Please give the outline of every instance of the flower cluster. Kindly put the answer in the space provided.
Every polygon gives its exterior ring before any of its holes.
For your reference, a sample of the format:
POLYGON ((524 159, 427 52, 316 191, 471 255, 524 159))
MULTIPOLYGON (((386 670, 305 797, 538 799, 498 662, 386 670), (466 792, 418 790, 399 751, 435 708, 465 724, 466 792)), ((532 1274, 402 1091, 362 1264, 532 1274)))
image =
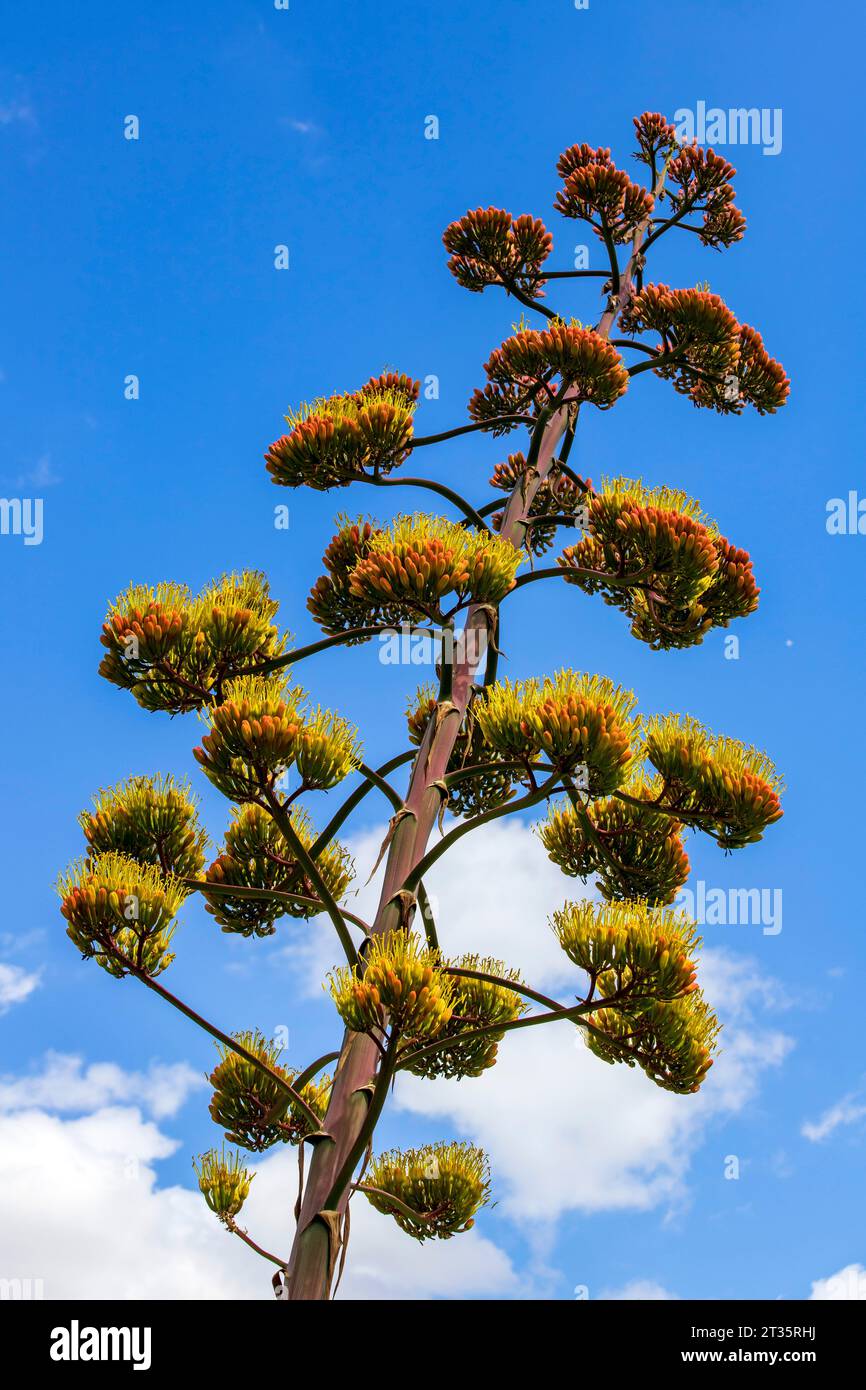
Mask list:
POLYGON ((586 772, 587 789, 593 797, 607 794, 622 784, 628 774, 640 721, 633 715, 635 696, 603 677, 564 670, 542 681, 500 682, 490 687, 485 702, 479 702, 476 716, 487 742, 503 755, 524 760, 544 754, 556 768, 568 773, 581 766, 586 772))
POLYGON ((597 873, 597 886, 606 901, 638 897, 656 905, 670 903, 688 878, 690 866, 682 841, 682 825, 676 818, 653 809, 653 802, 661 793, 661 783, 638 778, 622 790, 635 800, 627 802, 616 795, 599 799, 578 808, 568 803, 552 807, 547 821, 537 829, 550 859, 570 876, 585 878, 597 873))
POLYGON ((688 214, 704 213, 700 239, 704 245, 718 249, 729 246, 743 237, 746 221, 741 211, 734 206, 735 193, 731 181, 737 172, 726 160, 711 149, 694 144, 681 147, 668 166, 669 196, 673 215, 681 221, 688 214))
POLYGON ((779 794, 783 785, 772 763, 763 753, 734 739, 714 735, 689 716, 670 716, 648 720, 645 730, 645 755, 664 780, 666 804, 686 823, 693 824, 710 834, 723 848, 732 849, 759 840, 767 826, 779 820, 783 814, 779 794))
POLYGON ((94 800, 94 811, 83 811, 78 818, 88 845, 88 856, 92 859, 115 850, 141 863, 153 865, 180 878, 197 876, 204 864, 207 834, 198 824, 197 803, 187 783, 158 775, 135 777, 113 788, 101 790, 94 800))
POLYGON ((441 603, 448 596, 455 596, 460 607, 466 602, 497 604, 513 586, 516 571, 521 561, 520 553, 499 537, 487 532, 474 531, 450 520, 422 514, 400 517, 370 538, 366 553, 353 568, 348 585, 351 596, 376 611, 383 606, 399 607, 438 621, 443 618, 441 603))
POLYGON ((594 1054, 608 1063, 623 1062, 632 1067, 638 1065, 661 1088, 681 1094, 694 1093, 699 1089, 713 1061, 720 1025, 699 991, 667 1002, 647 1001, 632 1009, 602 1008, 587 1018, 586 1042, 594 1054))
POLYGON ((631 238, 639 225, 650 217, 654 204, 653 196, 642 186, 631 181, 626 173, 616 168, 610 158, 610 149, 596 149, 584 144, 572 146, 561 155, 556 168, 565 183, 557 196, 553 207, 564 216, 589 222, 598 235, 621 243, 631 238))
POLYGON ((420 1242, 433 1237, 447 1239, 472 1227, 476 1212, 490 1198, 489 1166, 483 1151, 467 1143, 447 1143, 441 1142, 418 1149, 389 1151, 373 1159, 363 1189, 372 1205, 383 1214, 391 1215, 405 1232, 420 1242))
POLYGON ((358 766, 360 752, 355 729, 344 719, 327 711, 302 709, 303 691, 287 686, 283 676, 245 676, 226 684, 223 702, 208 709, 204 716, 210 730, 193 753, 211 782, 231 800, 242 802, 254 799, 265 785, 271 789, 293 765, 305 789, 323 790, 334 786, 358 766))
MULTIPOLYGON (((403 1050, 407 1059, 401 1064, 411 1073, 431 1079, 477 1077, 496 1063, 499 1044, 505 1033, 497 1030, 474 1037, 470 1036, 475 1030, 513 1022, 525 1012, 526 1006, 519 994, 505 985, 467 975, 451 974, 454 996, 452 1017, 445 1028, 438 1033, 436 1049, 412 1062, 409 1055, 416 1046, 423 1047, 424 1039, 406 1039, 403 1050)), ((444 969, 456 968, 509 979, 516 983, 520 982, 519 974, 509 971, 502 961, 470 954, 449 963, 444 969)))
MULTIPOLYGON (((263 937, 274 934, 276 920, 284 915, 304 919, 313 918, 322 909, 312 904, 292 901, 291 894, 318 900, 318 891, 270 815, 260 806, 250 803, 233 808, 231 822, 225 833, 223 849, 206 871, 206 879, 212 890, 203 890, 207 910, 225 932, 263 937), (257 897, 253 892, 231 893, 232 887, 288 895, 284 897, 257 897)), ((346 850, 333 840, 316 855, 316 867, 335 901, 341 899, 353 877, 353 863, 346 850)), ((291 825, 308 853, 315 843, 316 836, 305 812, 296 807, 291 812, 291 825)))
POLYGON ((565 549, 558 561, 566 579, 590 593, 601 593, 606 602, 623 610, 631 620, 633 634, 656 650, 698 644, 711 627, 726 627, 735 618, 746 616, 757 608, 759 594, 748 553, 731 545, 685 493, 664 487, 650 490, 639 480, 617 478, 603 481, 602 489, 586 499, 587 535, 578 543, 565 549))
POLYGON ((761 335, 748 325, 739 325, 739 354, 735 373, 721 383, 714 380, 698 379, 689 393, 695 404, 727 414, 741 414, 746 404, 750 404, 761 414, 774 413, 786 403, 790 390, 790 382, 781 364, 770 357, 764 347, 761 335))
POLYGON ((76 862, 57 882, 62 914, 67 922, 67 935, 85 959, 93 957, 112 977, 122 978, 132 969, 152 978, 161 973, 175 957, 168 949, 175 929, 175 919, 188 891, 175 879, 151 865, 117 852, 106 852, 95 859, 76 862))
POLYGON ((231 1223, 239 1213, 248 1195, 254 1175, 241 1164, 239 1153, 226 1155, 224 1145, 222 1151, 211 1150, 200 1156, 198 1164, 193 1164, 201 1191, 209 1208, 225 1224, 231 1223))
MULTIPOLYGON (((414 612, 405 605, 382 602, 372 606, 369 599, 360 600, 350 591, 350 580, 357 563, 368 555, 375 528, 371 522, 362 518, 356 521, 339 516, 340 528, 329 544, 323 556, 326 573, 316 581, 307 600, 307 608, 326 633, 335 634, 366 626, 398 626, 411 618, 414 612)), ((370 639, 362 637, 349 639, 345 645, 353 645, 370 639)))
POLYGON ((101 642, 108 649, 99 667, 100 674, 118 687, 131 690, 142 708, 178 713, 202 708, 214 686, 251 664, 282 654, 286 640, 273 623, 279 604, 270 598, 268 582, 260 572, 250 571, 222 576, 195 597, 186 586, 166 582, 155 587, 134 584, 112 604, 102 629, 101 642))
POLYGON ((605 999, 623 999, 629 1007, 637 1000, 670 1001, 697 990, 693 954, 700 945, 692 923, 684 914, 638 900, 600 905, 589 901, 568 903, 553 915, 552 926, 560 945, 570 960, 588 974, 593 985, 598 982, 605 999))
MULTIPOLYGON (((506 763, 501 770, 495 765, 503 761, 501 755, 487 743, 475 715, 475 700, 470 705, 456 738, 446 773, 460 779, 449 786, 446 804, 451 814, 458 817, 471 818, 507 800, 512 794, 514 775, 506 763), (487 770, 475 772, 475 767, 487 770)), ((435 715, 437 707, 436 691, 431 684, 419 688, 414 699, 409 702, 407 716, 409 738, 413 744, 420 745, 430 721, 435 715)))
POLYGON ((535 412, 555 402, 588 403, 602 409, 610 408, 627 390, 629 377, 619 353, 607 340, 591 329, 557 320, 544 330, 520 328, 489 356, 484 368, 489 381, 484 390, 476 389, 469 403, 469 414, 476 422, 487 424, 494 434, 505 433, 516 426, 507 417, 535 412))
POLYGON ((350 483, 356 478, 389 473, 406 458, 412 447, 413 421, 420 384, 402 375, 390 374, 372 380, 358 391, 319 399, 303 405, 285 417, 290 431, 272 444, 265 455, 266 467, 275 483, 294 488, 305 486, 324 492, 350 483))
POLYGON ((541 297, 543 282, 542 265, 552 250, 552 237, 541 221, 526 214, 514 219, 507 211, 494 208, 477 208, 450 224, 443 235, 443 242, 450 255, 448 267, 461 286, 477 293, 491 285, 499 285, 509 290, 513 288, 530 297, 541 297))
MULTIPOLYGON (((528 523, 525 527, 524 545, 531 555, 541 556, 555 543, 561 518, 572 519, 581 505, 584 494, 578 485, 554 466, 535 491, 528 512, 528 523)), ((490 479, 490 485, 497 490, 511 494, 518 485, 524 497, 530 477, 528 462, 521 451, 508 456, 506 461, 496 465, 490 479)), ((492 527, 499 532, 505 512, 495 512, 491 518, 492 527)))
POLYGON ((658 375, 672 380, 676 389, 689 397, 696 406, 711 408, 722 414, 740 414, 748 403, 762 413, 773 413, 785 404, 791 386, 782 366, 767 354, 760 335, 747 325, 740 325, 720 297, 702 288, 673 290, 663 284, 650 284, 631 297, 619 320, 623 329, 629 333, 656 331, 662 339, 658 375))
POLYGON ((652 173, 654 182, 659 160, 664 160, 678 145, 675 128, 661 114, 646 112, 639 117, 632 118, 639 149, 634 158, 649 167, 652 173))
MULTIPOLYGON (((296 1143, 312 1131, 311 1120, 268 1072, 269 1070, 292 1087, 297 1073, 279 1064, 281 1048, 256 1030, 235 1034, 235 1041, 263 1064, 258 1067, 230 1048, 219 1045, 220 1061, 208 1078, 215 1091, 208 1107, 212 1120, 226 1131, 226 1138, 252 1152, 261 1152, 279 1142, 296 1143)), ((323 1076, 317 1081, 306 1084, 300 1093, 305 1103, 322 1119, 326 1111, 331 1084, 329 1076, 323 1076)))
POLYGON ((372 938, 361 967, 341 967, 328 976, 331 995, 346 1027, 358 1032, 383 1032, 388 1024, 394 1034, 407 1035, 417 1041, 430 1041, 441 1033, 451 1019, 454 1001, 454 989, 451 979, 444 973, 438 956, 412 934, 400 930, 372 938))

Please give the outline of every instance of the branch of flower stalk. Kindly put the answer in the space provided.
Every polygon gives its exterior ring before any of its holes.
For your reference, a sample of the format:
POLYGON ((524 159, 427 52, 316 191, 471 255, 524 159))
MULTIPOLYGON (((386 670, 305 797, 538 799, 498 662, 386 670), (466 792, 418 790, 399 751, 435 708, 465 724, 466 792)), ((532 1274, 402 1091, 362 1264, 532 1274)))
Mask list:
POLYGON ((251 1239, 247 1232, 237 1226, 232 1217, 224 1217, 224 1223, 227 1229, 238 1237, 261 1257, 283 1269, 286 1269, 286 1261, 268 1252, 251 1239))
POLYGON ((467 778, 506 771, 512 769, 519 769, 523 771, 551 772, 555 770, 547 764, 529 763, 529 770, 526 763, 518 759, 508 760, 503 760, 464 766, 446 775, 444 782, 449 789, 467 778))
POLYGON ((411 1208, 400 1199, 382 1189, 362 1182, 352 1183, 352 1190, 368 1193, 386 1200, 396 1210, 413 1221, 433 1220, 435 1213, 420 1213, 411 1208))
POLYGON ((320 1118, 303 1099, 297 1090, 274 1070, 236 1040, 209 1022, 144 972, 136 967, 128 966, 129 973, 226 1047, 237 1054, 264 1074, 286 1094, 291 1102, 296 1105, 317 1131, 321 1126, 320 1118))
POLYGON ((610 339, 611 345, 620 348, 628 348, 643 352, 651 356, 657 356, 659 351, 657 347, 630 339, 610 339))
POLYGON ((552 795, 561 774, 557 772, 536 790, 515 801, 510 800, 496 805, 487 811, 456 827, 441 838, 439 842, 422 857, 403 882, 403 891, 416 892, 418 882, 451 845, 477 827, 511 813, 527 809, 552 795))
POLYGON ((650 370, 655 370, 661 367, 681 362, 687 350, 684 346, 672 351, 658 353, 652 358, 627 368, 628 376, 633 377, 650 370))
POLYGON ((570 270, 568 271, 551 271, 543 272, 540 278, 544 280, 553 279, 582 278, 601 278, 605 279, 609 278, 609 270, 570 270))
POLYGON ((426 938, 429 947, 436 952, 440 949, 437 930, 430 903, 423 881, 419 881, 417 892, 417 896, 426 938))
POLYGON ((621 577, 594 570, 568 566, 555 566, 527 572, 517 578, 509 594, 522 586, 540 579, 556 577, 576 577, 595 580, 618 587, 630 588, 644 585, 647 579, 652 577, 654 570, 646 569, 637 572, 633 575, 621 577))
POLYGON ((348 641, 371 637, 392 630, 389 625, 381 625, 353 628, 331 635, 305 646, 253 666, 240 669, 236 674, 241 675, 266 674, 296 663, 331 647, 348 641))
POLYGON ((301 1090, 326 1066, 333 1061, 338 1060, 339 1052, 330 1052, 318 1058, 294 1078, 296 1089, 301 1090))
POLYGON ((476 979, 510 989, 541 1004, 549 1010, 558 1011, 563 1007, 555 1000, 533 989, 521 982, 486 972, 463 967, 443 966, 444 973, 456 976, 476 979))
POLYGON ((540 313, 550 320, 557 319, 559 315, 538 300, 522 291, 512 282, 501 281, 507 294, 515 298, 526 307, 540 313))
POLYGON ((626 899, 633 896, 622 866, 598 833, 589 814, 586 804, 569 776, 563 775, 563 784, 571 804, 583 822, 587 833, 596 850, 603 858, 615 875, 626 899))
MULTIPOLYGON (((460 436, 482 430, 490 430, 491 422, 483 421, 460 427, 434 435, 424 436, 413 436, 410 448, 424 447, 435 444, 460 436)), ((510 423, 534 426, 536 422, 533 417, 519 414, 498 417, 497 423, 510 423)))
POLYGON ((655 228, 643 244, 642 250, 644 254, 654 242, 658 240, 664 233, 681 222, 684 217, 694 210, 694 200, 687 200, 679 212, 655 228))
MULTIPOLYGON (((494 1033, 503 1033, 556 1021, 570 1021, 580 1026, 586 1026, 582 1021, 582 1015, 597 1012, 601 1006, 598 1000, 591 1002, 583 1001, 573 1007, 562 1006, 542 1014, 535 1014, 515 1020, 489 1024, 459 1034, 461 1043, 494 1033)), ((416 1062, 444 1046, 453 1045, 454 1039, 453 1035, 447 1035, 399 1057, 399 1070, 416 1062)), ((606 999, 603 1006, 608 1007, 610 1002, 606 999)))
POLYGON ((361 763, 359 770, 364 774, 364 781, 352 793, 334 815, 314 842, 310 849, 311 858, 316 859, 333 838, 337 831, 356 807, 371 790, 378 786, 390 800, 396 794, 384 780, 386 774, 414 759, 417 750, 414 748, 391 759, 374 772, 361 763))
POLYGON ((489 530, 480 514, 458 493, 447 486, 428 479, 413 477, 384 478, 373 476, 364 476, 356 480, 381 487, 413 486, 435 492, 450 502, 462 512, 465 519, 482 531, 488 532, 489 530))
POLYGON ((655 801, 648 803, 618 790, 613 793, 616 798, 642 809, 651 809, 653 813, 660 814, 680 821, 684 824, 695 825, 698 829, 702 828, 702 823, 706 822, 712 825, 725 821, 723 816, 686 810, 681 808, 667 807, 655 801))
POLYGON ((371 1139, 386 1099, 395 1072, 399 1035, 392 1034, 386 1045, 379 1070, 375 1080, 367 1111, 356 1138, 341 1169, 334 1180, 323 1206, 323 1210, 334 1210, 351 1178, 371 1139))
POLYGON ((612 290, 613 295, 618 296, 620 291, 620 267, 616 250, 606 218, 602 215, 601 226, 603 238, 610 262, 612 290))
POLYGON ((325 908, 333 923, 349 964, 354 966, 357 962, 357 953, 342 913, 316 865, 295 830, 281 803, 270 788, 264 786, 261 790, 263 798, 272 818, 316 888, 325 908))
MULTIPOLYGON (((179 881, 194 891, 222 893, 230 897, 261 899, 290 902, 317 908, 327 912, 326 904, 320 899, 286 890, 268 889, 236 885, 215 883, 207 880, 184 878, 179 881)), ((371 932, 369 925, 360 917, 341 907, 340 911, 343 916, 357 926, 367 935, 371 932)))

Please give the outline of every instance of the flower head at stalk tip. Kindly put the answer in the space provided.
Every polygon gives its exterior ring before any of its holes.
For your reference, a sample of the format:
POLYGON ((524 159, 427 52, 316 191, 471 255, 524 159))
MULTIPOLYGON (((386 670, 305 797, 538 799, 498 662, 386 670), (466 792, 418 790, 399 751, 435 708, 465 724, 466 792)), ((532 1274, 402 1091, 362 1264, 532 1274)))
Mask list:
POLYGON ((758 607, 758 593, 749 556, 720 535, 716 524, 702 514, 699 504, 677 489, 646 487, 642 481, 620 477, 602 480, 602 488, 585 499, 587 527, 583 540, 566 548, 558 560, 565 579, 589 593, 600 593, 608 604, 620 608, 631 619, 633 635, 657 650, 699 644, 710 627, 726 627, 735 618, 746 616, 758 607))
POLYGON ((144 709, 180 713, 203 708, 215 683, 230 679, 247 665, 282 654, 288 635, 279 633, 274 621, 279 606, 270 596, 267 578, 257 570, 224 575, 195 596, 185 585, 166 583, 155 586, 133 585, 111 604, 100 639, 107 650, 98 672, 117 687, 130 690, 144 709))
POLYGON ((607 985, 602 992, 606 997, 623 996, 625 1008, 641 1000, 671 1001, 697 989, 694 955, 702 943, 695 933, 695 925, 684 913, 636 900, 601 904, 589 901, 569 902, 553 914, 551 925, 560 945, 569 959, 595 981, 601 979, 607 985))
POLYGON ((735 739, 713 734, 698 721, 688 716, 671 715, 648 720, 644 730, 644 755, 664 779, 673 802, 684 822, 692 821, 726 849, 734 849, 760 840, 765 829, 783 816, 779 795, 784 784, 766 754, 735 739))
MULTIPOLYGON (((225 932, 258 937, 274 935, 276 921, 284 915, 309 920, 322 911, 321 906, 292 901, 291 896, 279 897, 236 895, 224 890, 234 887, 263 889, 275 893, 318 899, 318 887, 310 880, 304 867, 270 815, 263 807, 249 803, 232 809, 232 819, 225 833, 223 849, 206 871, 206 881, 213 886, 212 891, 202 890, 207 910, 225 932)), ((316 867, 328 890, 337 902, 342 898, 354 875, 353 863, 347 851, 335 841, 331 841, 316 856, 316 867)), ((290 813, 292 827, 305 849, 309 852, 317 837, 307 814, 296 805, 290 813)))
POLYGON ((341 967, 330 973, 327 984, 339 1014, 346 1026, 356 1032, 381 1033, 388 1026, 391 1032, 430 1042, 451 1020, 455 993, 452 980, 442 971, 440 957, 414 934, 399 930, 371 938, 362 972, 356 967, 341 967))
POLYGON ((622 791, 646 804, 639 807, 615 795, 594 800, 579 809, 567 802, 552 806, 547 820, 536 828, 549 858, 570 876, 585 878, 597 873, 596 886, 607 901, 638 897, 655 904, 669 904, 686 881, 690 872, 689 860, 682 843, 682 825, 676 818, 653 809, 652 801, 661 794, 661 779, 649 780, 641 775, 625 786, 622 791), (599 845, 609 845, 608 854, 599 845))
POLYGON ((448 267, 461 286, 473 292, 480 292, 492 285, 499 285, 533 298, 542 298, 544 280, 542 266, 552 249, 552 237, 540 220, 525 214, 515 219, 507 211, 491 208, 470 210, 447 227, 442 240, 450 256, 448 267))
POLYGON ((411 449, 419 384, 401 375, 389 374, 371 380, 358 391, 318 399, 289 412, 286 417, 290 432, 274 442, 265 455, 266 466, 274 483, 294 488, 305 486, 322 492, 350 484, 355 479, 376 474, 387 475, 406 458, 411 449))
MULTIPOLYGON (((487 1032, 475 1037, 470 1036, 475 1030, 513 1022, 525 1012, 527 1006, 517 991, 501 984, 467 975, 451 974, 454 995, 453 1013, 447 1025, 437 1036, 435 1049, 413 1062, 408 1054, 423 1049, 425 1039, 407 1039, 402 1050, 406 1060, 399 1065, 413 1074, 431 1079, 477 1077, 496 1063, 499 1042, 505 1037, 504 1030, 487 1032)), ((468 953, 450 963, 453 967, 496 976, 520 983, 519 972, 510 971, 501 960, 468 953)))
MULTIPOLYGON (((606 1008, 601 1005, 598 1011, 586 1017, 585 1039, 590 1050, 602 1060, 612 1064, 622 1062, 631 1067, 638 1065, 661 1088, 680 1094, 688 1094, 698 1091, 712 1065, 720 1027, 717 1019, 700 992, 696 991, 667 1002, 641 1002, 634 1009, 606 1008)), ((612 990, 614 982, 602 977, 603 992, 612 990)))
POLYGON ((519 759, 547 758, 554 767, 566 774, 585 767, 588 794, 596 797, 611 792, 627 778, 639 729, 639 721, 633 712, 637 697, 604 677, 563 670, 541 681, 498 682, 488 689, 485 701, 478 704, 477 717, 485 738, 498 752, 519 759))
POLYGON ((608 410, 628 389, 629 375, 616 348, 594 330, 556 320, 545 330, 521 328, 494 350, 484 365, 489 384, 482 390, 476 390, 469 403, 469 413, 472 419, 489 427, 494 434, 505 433, 517 426, 506 418, 515 414, 537 416, 540 409, 552 407, 560 394, 571 404, 589 404, 608 410))
POLYGON ((179 782, 171 776, 135 776, 112 788, 102 789, 94 800, 94 810, 80 813, 79 820, 87 841, 90 860, 115 850, 145 864, 150 864, 179 877, 195 877, 204 865, 207 834, 198 824, 198 802, 185 779, 179 782))
POLYGON ((381 1214, 391 1215, 404 1232, 420 1242, 433 1237, 446 1239, 472 1228, 477 1210, 489 1200, 490 1187, 488 1162, 482 1150, 468 1143, 449 1143, 442 1142, 415 1149, 389 1151, 373 1158, 365 1183, 365 1196, 381 1214), (389 1202, 389 1195, 397 1201, 389 1202))
MULTIPOLYGON (((218 1044, 220 1060, 208 1079, 215 1090, 208 1109, 212 1120, 226 1131, 226 1138, 252 1152, 262 1152, 277 1143, 297 1143, 312 1132, 311 1119, 268 1073, 228 1047, 218 1044)), ((257 1030, 236 1033, 235 1040, 291 1087, 298 1073, 280 1064, 281 1047, 257 1030)), ((331 1086, 330 1076, 325 1075, 306 1084, 300 1093, 301 1097, 317 1116, 324 1117, 331 1086)))
POLYGON ((231 1222, 240 1212, 249 1193, 254 1175, 243 1165, 237 1152, 226 1154, 224 1144, 221 1150, 213 1149, 199 1156, 199 1161, 193 1163, 200 1189, 210 1210, 225 1224, 231 1222))
POLYGON ((95 958, 100 966, 116 978, 122 978, 132 969, 152 978, 163 972, 174 958, 169 947, 175 928, 175 918, 189 891, 177 880, 152 866, 117 852, 106 852, 96 858, 77 861, 58 880, 57 890, 61 900, 61 912, 67 923, 67 934, 84 958, 95 958))
POLYGON ((513 588, 516 571, 522 560, 519 552, 504 540, 486 531, 474 531, 446 519, 419 513, 401 516, 371 537, 368 548, 351 573, 348 587, 353 599, 376 608, 390 606, 435 620, 441 618, 443 600, 452 596, 459 603, 497 603, 513 588))

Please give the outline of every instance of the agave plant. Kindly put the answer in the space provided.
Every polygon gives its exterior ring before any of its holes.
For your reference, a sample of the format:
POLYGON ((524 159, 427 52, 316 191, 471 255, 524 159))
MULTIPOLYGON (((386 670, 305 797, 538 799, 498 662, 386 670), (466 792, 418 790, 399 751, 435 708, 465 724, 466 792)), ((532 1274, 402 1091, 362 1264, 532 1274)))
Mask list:
POLYGON ((283 1142, 297 1147, 303 1180, 292 1251, 273 1257, 236 1225, 252 1179, 239 1154, 213 1150, 196 1167, 204 1199, 226 1227, 279 1267, 279 1294, 290 1300, 328 1299, 346 1254, 349 1205, 357 1192, 413 1239, 450 1238, 468 1229, 491 1191, 487 1158, 475 1145, 450 1141, 375 1154, 376 1128, 398 1074, 478 1085, 516 1029, 544 1023, 577 1030, 600 1061, 641 1068, 657 1086, 687 1095, 702 1086, 712 1066, 720 1026, 699 986, 700 944, 693 921, 670 905, 690 873, 683 835, 706 834, 727 852, 755 842, 781 817, 781 780, 766 754, 705 728, 695 715, 638 709, 636 695, 604 673, 559 668, 516 681, 499 678, 502 617, 515 590, 540 580, 599 596, 627 617, 634 638, 656 650, 687 648, 755 611, 760 596, 750 560, 687 493, 667 480, 605 477, 597 488, 568 464, 582 409, 612 410, 646 373, 668 382, 695 407, 737 417, 748 407, 769 415, 785 404, 790 383, 757 334, 708 288, 673 288, 647 278, 652 247, 684 224, 717 250, 743 238, 745 222, 734 201, 733 168, 710 150, 678 145, 673 126, 655 112, 634 120, 642 183, 615 166, 609 149, 574 144, 559 157, 556 213, 590 226, 609 262, 593 327, 551 308, 546 293, 600 272, 550 269, 554 238, 538 218, 489 207, 467 212, 444 231, 450 273, 473 294, 501 289, 532 315, 491 351, 464 423, 438 437, 417 434, 418 381, 386 371, 357 389, 294 407, 264 459, 278 487, 408 486, 437 496, 437 513, 408 512, 387 523, 341 515, 306 606, 324 635, 301 647, 280 630, 265 576, 254 572, 222 576, 196 595, 180 583, 133 585, 108 608, 100 673, 150 712, 198 713, 207 729, 193 753, 202 773, 233 806, 221 849, 209 865, 190 786, 165 776, 139 776, 101 793, 81 818, 86 851, 58 883, 69 938, 116 979, 134 977, 207 1031, 219 1044, 210 1113, 229 1141, 254 1154, 283 1142), (325 982, 334 1008, 335 1046, 332 1054, 295 1067, 260 1030, 228 1034, 168 991, 157 978, 172 964, 178 913, 196 892, 221 930, 254 939, 320 915, 330 920, 345 959, 325 982), (499 958, 448 955, 447 923, 433 921, 424 877, 458 840, 496 819, 546 807, 539 846, 572 880, 595 880, 603 901, 574 897, 555 913, 550 927, 575 972, 576 992, 566 1003, 547 998, 499 958), (328 648, 366 643, 397 625, 439 634, 438 683, 421 687, 408 712, 409 747, 373 770, 349 719, 317 705, 292 679, 296 666, 328 648), (453 437, 513 435, 525 437, 486 480, 498 497, 486 502, 401 470, 416 451, 453 437), (379 911, 368 924, 345 906, 354 867, 336 834, 370 792, 385 793, 392 806, 379 911), (324 829, 315 830, 308 803, 338 797, 324 829), (534 567, 535 557, 559 548, 550 567, 534 567), (411 763, 405 787, 388 779, 411 763))

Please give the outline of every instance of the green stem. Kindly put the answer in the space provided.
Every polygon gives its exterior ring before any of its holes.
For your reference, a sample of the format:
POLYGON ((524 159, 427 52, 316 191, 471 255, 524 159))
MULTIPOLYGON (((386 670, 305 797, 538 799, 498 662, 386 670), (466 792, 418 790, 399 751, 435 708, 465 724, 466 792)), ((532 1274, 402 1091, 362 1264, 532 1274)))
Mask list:
POLYGON ((135 967, 128 966, 130 973, 166 1001, 218 1041, 259 1070, 283 1091, 304 1115, 317 1131, 321 1126, 321 1119, 303 1099, 297 1090, 274 1070, 236 1040, 209 1022, 153 979, 135 967))
POLYGON ((479 530, 489 533, 489 529, 480 514, 459 494, 448 486, 428 479, 413 477, 382 478, 382 477, 370 476, 358 479, 380 487, 413 486, 434 492, 443 497, 460 510, 466 520, 477 526, 479 530))
POLYGON ((314 842, 309 852, 314 860, 330 842, 340 827, 368 793, 375 787, 382 791, 394 805, 393 798, 396 794, 384 780, 385 775, 415 758, 416 750, 412 749, 393 758, 374 771, 362 763, 358 768, 365 779, 347 799, 335 814, 314 842))
POLYGON ((262 794, 272 817, 288 844, 315 886, 327 912, 334 925, 349 964, 354 966, 357 962, 357 953, 343 916, 316 864, 304 846, 291 823, 290 817, 270 789, 262 788, 262 794))
MULTIPOLYGON (((283 890, 259 888, 242 885, 219 884, 204 880, 185 878, 180 881, 194 891, 199 891, 205 894, 211 892, 222 893, 231 897, 285 901, 289 903, 298 903, 326 911, 326 904, 319 899, 283 890)), ((358 916, 341 907, 340 911, 343 916, 369 935, 370 925, 358 916)))

